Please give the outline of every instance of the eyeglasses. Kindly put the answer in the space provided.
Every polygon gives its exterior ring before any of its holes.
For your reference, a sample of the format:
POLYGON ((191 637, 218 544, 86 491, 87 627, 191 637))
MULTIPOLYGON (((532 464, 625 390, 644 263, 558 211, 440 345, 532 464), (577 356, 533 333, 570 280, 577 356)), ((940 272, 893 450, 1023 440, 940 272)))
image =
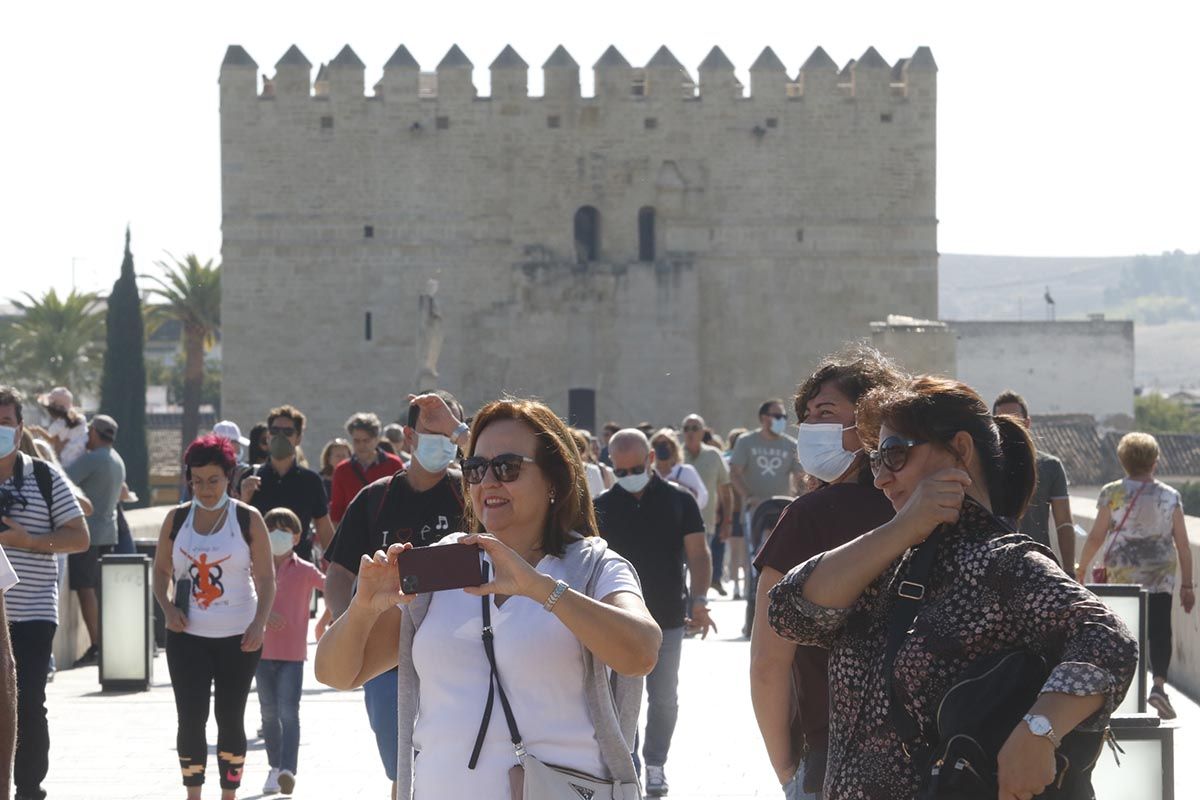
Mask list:
POLYGON ((498 480, 505 483, 516 481, 520 475, 523 463, 536 463, 534 459, 514 453, 503 453, 491 459, 477 456, 461 459, 460 464, 464 477, 469 484, 476 485, 483 481, 490 466, 494 476, 498 480))
POLYGON ((292 427, 284 427, 272 426, 268 428, 269 435, 275 436, 273 435, 293 436, 296 434, 296 428, 292 427))
POLYGON ((613 471, 616 477, 621 478, 631 475, 639 475, 644 473, 647 467, 643 464, 641 465, 626 469, 614 469, 613 471))
POLYGON ((766 415, 776 419, 787 419, 787 413, 775 413, 766 415))
POLYGON ((890 436, 880 445, 879 449, 869 453, 870 466, 873 474, 878 477, 882 467, 886 467, 890 472, 895 473, 901 471, 907 462, 911 448, 928 443, 920 440, 906 439, 896 436, 890 436))

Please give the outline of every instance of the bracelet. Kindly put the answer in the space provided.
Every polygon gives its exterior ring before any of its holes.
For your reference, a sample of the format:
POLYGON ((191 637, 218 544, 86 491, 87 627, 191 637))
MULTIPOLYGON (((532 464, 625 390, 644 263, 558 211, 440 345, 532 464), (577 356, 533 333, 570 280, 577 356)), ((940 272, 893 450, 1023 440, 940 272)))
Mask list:
POLYGON ((563 595, 570 587, 565 581, 558 580, 553 591, 543 605, 543 608, 548 612, 552 612, 553 608, 563 595))
POLYGON ((1074 528, 1074 523, 1063 523, 1056 526, 1056 531, 1066 527, 1070 528, 1074 528))

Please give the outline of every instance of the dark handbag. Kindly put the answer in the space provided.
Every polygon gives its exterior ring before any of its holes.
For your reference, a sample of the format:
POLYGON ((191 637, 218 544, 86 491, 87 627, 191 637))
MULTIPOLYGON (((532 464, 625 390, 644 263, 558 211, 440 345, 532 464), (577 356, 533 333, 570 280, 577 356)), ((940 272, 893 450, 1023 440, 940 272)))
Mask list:
MULTIPOLYGON (((935 718, 936 731, 923 731, 895 696, 894 685, 895 657, 912 627, 924 597, 941 528, 911 552, 907 575, 898 585, 898 597, 889 622, 885 664, 889 697, 889 715, 907 754, 918 764, 921 776, 917 800, 993 800, 998 794, 998 752, 1035 701, 1050 671, 1043 657, 1022 649, 984 656, 969 666, 939 702, 935 718)), ((1056 779, 1038 796, 1044 800, 1094 800, 1090 778, 1108 732, 1072 731, 1066 735, 1056 753, 1056 779)))

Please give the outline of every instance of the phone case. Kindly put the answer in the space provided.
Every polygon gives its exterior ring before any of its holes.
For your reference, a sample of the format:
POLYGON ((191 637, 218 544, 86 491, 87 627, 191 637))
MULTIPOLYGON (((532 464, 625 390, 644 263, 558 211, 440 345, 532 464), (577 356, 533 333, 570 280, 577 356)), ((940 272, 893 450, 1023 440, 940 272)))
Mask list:
POLYGON ((480 549, 474 545, 448 544, 407 550, 400 554, 397 561, 402 591, 406 594, 424 593, 482 585, 480 549))

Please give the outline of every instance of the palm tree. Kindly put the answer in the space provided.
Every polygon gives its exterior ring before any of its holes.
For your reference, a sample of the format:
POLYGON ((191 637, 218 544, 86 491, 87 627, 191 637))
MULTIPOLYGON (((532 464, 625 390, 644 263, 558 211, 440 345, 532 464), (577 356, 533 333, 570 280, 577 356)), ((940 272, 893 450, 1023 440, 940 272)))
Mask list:
POLYGON ((102 364, 105 328, 104 314, 98 312, 102 300, 97 293, 79 293, 74 290, 60 298, 55 289, 50 289, 40 299, 24 292, 25 301, 13 300, 13 304, 22 314, 9 325, 4 370, 13 382, 33 389, 64 385, 71 388, 78 394, 90 392, 95 388, 102 364))
POLYGON ((199 409, 205 374, 204 365, 205 354, 215 345, 220 327, 220 267, 210 260, 202 264, 195 254, 188 254, 182 261, 171 256, 173 263, 160 261, 155 264, 165 271, 165 277, 146 276, 158 285, 148 291, 150 295, 164 301, 147 307, 148 317, 152 330, 167 320, 178 320, 182 325, 182 345, 184 356, 183 418, 181 428, 182 442, 185 447, 196 435, 199 428, 199 409))

